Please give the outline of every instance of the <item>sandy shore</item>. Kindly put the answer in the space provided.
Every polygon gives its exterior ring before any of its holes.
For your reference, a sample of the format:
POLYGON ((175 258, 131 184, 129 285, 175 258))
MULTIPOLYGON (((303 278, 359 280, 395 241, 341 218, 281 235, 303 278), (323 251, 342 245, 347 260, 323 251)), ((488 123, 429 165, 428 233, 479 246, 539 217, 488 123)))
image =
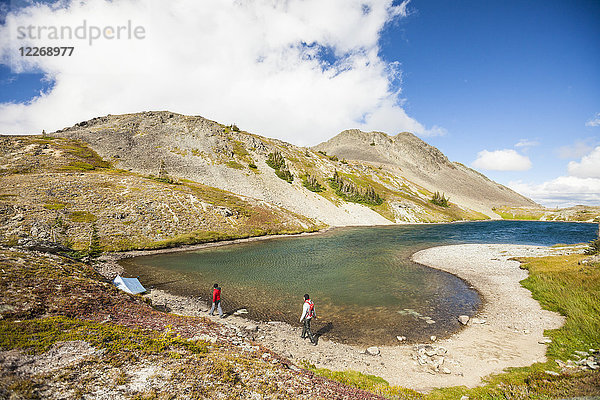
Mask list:
MULTIPOLYGON (((280 322, 258 323, 233 315, 223 319, 213 318, 244 335, 249 335, 256 341, 297 363, 305 360, 317 366, 337 370, 351 369, 380 376, 392 384, 427 392, 433 388, 462 385, 472 387, 481 383, 481 378, 509 367, 526 366, 545 359, 545 347, 543 330, 559 328, 564 322, 560 315, 541 309, 540 305, 531 297, 531 293, 520 285, 519 281, 527 277, 527 271, 520 269, 520 263, 510 259, 514 257, 531 257, 581 252, 581 247, 552 248, 535 246, 470 244, 437 247, 420 251, 413 256, 413 261, 452 273, 466 280, 477 289, 483 298, 483 305, 477 316, 462 330, 449 338, 420 345, 410 344, 380 347, 380 354, 375 356, 365 353, 365 349, 337 343, 327 340, 326 335, 320 339, 317 347, 299 338, 300 329, 280 322)), ((153 290, 150 296, 156 305, 166 305, 171 312, 187 315, 206 315, 207 305, 198 299, 174 296, 159 290, 153 290)))

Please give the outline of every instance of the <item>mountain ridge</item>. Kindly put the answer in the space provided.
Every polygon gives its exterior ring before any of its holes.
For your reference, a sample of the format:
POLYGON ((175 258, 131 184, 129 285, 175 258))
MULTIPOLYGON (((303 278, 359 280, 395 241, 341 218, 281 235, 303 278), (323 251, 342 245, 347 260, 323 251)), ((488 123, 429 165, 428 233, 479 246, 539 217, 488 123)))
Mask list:
MULTIPOLYGON (((401 132, 393 137, 381 132, 364 132, 355 129, 342 132, 333 138, 314 147, 318 151, 322 151, 345 159, 368 162, 383 163, 399 169, 398 173, 417 184, 426 187, 432 187, 441 192, 462 203, 473 205, 479 203, 478 207, 485 207, 486 203, 492 208, 511 203, 517 206, 538 206, 535 202, 488 178, 484 175, 460 163, 451 161, 440 151, 409 132, 401 132), (360 141, 360 145, 355 144, 360 141)), ((489 209, 486 215, 493 217, 489 209)))
POLYGON ((499 218, 491 209, 498 206, 534 206, 534 202, 467 169, 451 162, 437 149, 409 133, 401 133, 393 137, 381 132, 364 133, 358 130, 347 130, 326 142, 311 148, 299 147, 277 139, 268 138, 241 130, 233 125, 228 126, 197 116, 186 116, 166 111, 148 112, 95 118, 57 132, 57 136, 81 140, 91 146, 100 156, 121 168, 144 174, 158 173, 157 162, 162 162, 169 173, 178 179, 188 179, 213 187, 272 203, 331 226, 366 225, 413 222, 436 222, 469 219, 499 218), (336 197, 327 187, 327 182, 337 169, 359 188, 370 186, 382 192, 386 199, 384 207, 370 207, 336 197), (267 157, 274 152, 282 153, 289 171, 297 179, 290 184, 278 178, 266 164, 267 157), (454 206, 447 210, 430 206, 429 199, 435 191, 445 192, 454 206), (323 193, 313 193, 302 186, 301 177, 307 173, 313 175, 327 190, 323 193), (346 144, 345 151, 338 151, 331 143, 346 144), (452 172, 460 171, 460 178, 452 179, 452 172), (464 193, 470 182, 475 186, 468 193, 464 193), (458 183, 464 191, 451 190, 458 183), (357 140, 348 146, 348 136, 357 140), (477 193, 487 193, 486 197, 479 199, 477 193), (354 162, 344 163, 339 158, 346 158, 354 162), (247 168, 251 164, 257 165, 256 169, 247 168), (443 183, 447 179, 453 183, 449 185, 443 183), (355 151, 347 154, 350 147, 355 151))

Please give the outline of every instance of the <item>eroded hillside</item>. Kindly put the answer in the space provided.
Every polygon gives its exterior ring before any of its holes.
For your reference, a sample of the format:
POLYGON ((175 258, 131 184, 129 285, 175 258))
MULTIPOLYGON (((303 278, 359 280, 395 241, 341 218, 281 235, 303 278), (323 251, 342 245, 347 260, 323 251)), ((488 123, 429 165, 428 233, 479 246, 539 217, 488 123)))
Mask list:
POLYGON ((423 179, 419 182, 408 171, 391 163, 345 159, 332 153, 299 147, 239 130, 235 125, 227 126, 196 116, 185 116, 168 112, 146 112, 97 118, 57 132, 59 136, 84 141, 106 160, 117 167, 145 175, 159 173, 160 165, 174 178, 187 179, 242 195, 266 201, 331 226, 384 224, 408 222, 435 222, 476 219, 499 218, 490 208, 494 205, 532 205, 532 202, 466 168, 450 163, 441 153, 431 162, 419 154, 430 154, 430 145, 414 145, 415 153, 411 155, 415 169, 424 171, 429 180, 423 179), (464 187, 471 185, 470 197, 461 192, 454 192, 449 196, 451 185, 442 184, 452 173, 434 174, 433 170, 446 171, 448 163, 458 176, 452 182, 459 180, 464 187), (482 185, 493 187, 494 193, 504 193, 491 204, 488 197, 478 197, 482 185), (431 200, 436 190, 450 198, 447 206, 433 204, 431 200), (268 165, 269 157, 280 154, 284 162, 278 170, 268 165), (330 182, 336 172, 342 180, 340 187, 334 187, 330 182), (381 201, 371 201, 363 196, 373 191, 381 201), (305 178, 318 185, 310 190, 305 178))

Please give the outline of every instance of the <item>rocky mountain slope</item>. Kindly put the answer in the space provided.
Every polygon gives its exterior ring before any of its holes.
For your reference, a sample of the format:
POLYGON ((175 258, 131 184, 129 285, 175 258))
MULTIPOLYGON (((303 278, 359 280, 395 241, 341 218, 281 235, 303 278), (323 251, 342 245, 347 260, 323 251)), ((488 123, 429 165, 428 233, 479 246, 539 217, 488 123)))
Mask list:
POLYGON ((80 140, 86 143, 103 158, 119 168, 144 175, 164 173, 178 179, 187 179, 209 186, 267 202, 331 226, 384 224, 408 222, 432 222, 474 219, 499 218, 490 208, 494 206, 532 206, 533 202, 463 166, 449 161, 437 150, 408 133, 393 138, 381 133, 365 133, 358 131, 347 131, 314 149, 301 148, 275 139, 270 139, 239 130, 235 125, 227 126, 197 116, 185 116, 168 112, 145 112, 136 114, 100 117, 57 132, 60 137, 80 140), (280 168, 291 173, 291 182, 282 179, 267 162, 270 156, 277 153, 282 155, 284 165, 280 168), (447 207, 432 204, 430 200, 436 191, 443 192, 450 201, 447 207), (328 183, 337 170, 347 193, 341 193, 328 183), (302 183, 307 174, 324 190, 319 192, 310 191, 302 183), (382 201, 369 201, 360 196, 372 189, 382 201))
POLYGON ((342 158, 376 164, 383 164, 400 176, 432 192, 439 191, 444 193, 455 203, 491 216, 495 216, 491 207, 508 206, 537 206, 533 201, 487 178, 481 174, 459 163, 452 162, 436 148, 429 145, 410 133, 404 132, 392 136, 379 132, 366 133, 358 130, 347 130, 314 148, 342 158))

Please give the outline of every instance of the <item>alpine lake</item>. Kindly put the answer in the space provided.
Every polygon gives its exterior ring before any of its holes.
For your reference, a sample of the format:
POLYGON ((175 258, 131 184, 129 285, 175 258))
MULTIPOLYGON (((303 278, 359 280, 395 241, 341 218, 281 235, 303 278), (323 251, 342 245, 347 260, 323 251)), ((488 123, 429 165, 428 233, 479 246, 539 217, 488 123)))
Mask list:
POLYGON ((417 264, 410 260, 411 255, 420 250, 436 246, 467 243, 495 243, 540 245, 571 244, 589 242, 597 237, 598 224, 530 221, 483 221, 465 223, 338 228, 320 234, 281 237, 183 252, 177 252, 120 260, 127 276, 138 276, 145 288, 156 288, 175 294, 210 299, 213 284, 218 282, 222 289, 222 305, 226 314, 245 308, 249 319, 264 321, 283 321, 298 327, 305 292, 314 300, 318 319, 313 322, 312 331, 337 342, 361 345, 391 345, 399 343, 395 336, 405 336, 409 342, 425 340, 431 336, 446 337, 460 329, 457 315, 475 315, 482 301, 477 291, 466 282, 453 275, 417 264))

